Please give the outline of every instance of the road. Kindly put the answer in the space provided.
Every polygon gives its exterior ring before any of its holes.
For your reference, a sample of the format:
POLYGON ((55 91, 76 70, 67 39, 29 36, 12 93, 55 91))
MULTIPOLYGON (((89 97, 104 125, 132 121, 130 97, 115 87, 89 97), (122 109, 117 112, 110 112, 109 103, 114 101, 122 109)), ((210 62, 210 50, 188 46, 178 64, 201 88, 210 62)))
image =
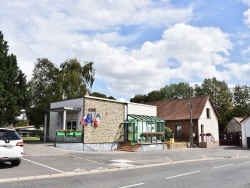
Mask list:
POLYGON ((250 187, 250 159, 246 157, 240 158, 231 158, 215 160, 207 160, 192 162, 188 162, 165 165, 128 169, 120 170, 112 170, 108 172, 103 172, 87 174, 82 174, 71 176, 49 178, 24 181, 18 181, 3 183, 0 184, 0 186, 5 188, 14 187, 24 188, 29 187, 41 187, 45 188, 49 187, 58 188, 76 187, 87 188, 99 188, 97 187, 114 188, 143 187, 143 188, 162 187, 186 187, 219 188, 223 187, 238 188, 245 188, 250 187))
POLYGON ((6 163, 0 163, 0 187, 58 187, 62 188, 67 187, 145 187, 239 187, 250 187, 250 155, 249 150, 245 150, 237 147, 223 147, 212 149, 192 148, 173 151, 135 152, 135 153, 113 151, 99 152, 75 152, 54 148, 52 144, 41 144, 26 144, 24 157, 20 166, 12 168, 10 164, 6 163))

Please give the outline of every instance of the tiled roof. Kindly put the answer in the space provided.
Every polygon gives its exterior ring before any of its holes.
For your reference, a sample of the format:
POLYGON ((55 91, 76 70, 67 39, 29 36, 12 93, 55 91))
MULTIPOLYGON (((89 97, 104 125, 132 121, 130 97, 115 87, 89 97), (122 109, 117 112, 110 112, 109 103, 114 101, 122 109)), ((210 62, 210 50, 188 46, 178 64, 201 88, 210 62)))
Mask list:
MULTIPOLYGON (((162 119, 167 120, 181 120, 190 119, 190 98, 186 98, 184 99, 178 99, 165 101, 151 102, 147 104, 158 106, 157 107, 157 116, 162 119)), ((200 97, 195 97, 191 98, 192 108, 192 118, 195 119, 199 119, 207 101, 210 100, 211 103, 217 115, 217 116, 219 120, 219 117, 211 99, 209 96, 198 96, 200 97)))

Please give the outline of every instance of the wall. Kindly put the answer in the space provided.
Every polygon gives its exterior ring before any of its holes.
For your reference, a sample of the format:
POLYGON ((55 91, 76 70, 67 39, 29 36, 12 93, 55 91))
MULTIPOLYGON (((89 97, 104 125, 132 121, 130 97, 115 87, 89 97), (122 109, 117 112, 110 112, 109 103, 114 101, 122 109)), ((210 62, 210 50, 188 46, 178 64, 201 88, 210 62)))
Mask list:
MULTIPOLYGON (((166 121, 166 125, 165 126, 170 128, 175 134, 175 140, 189 142, 190 140, 190 119, 186 120, 176 120, 166 121), (176 125, 181 125, 181 136, 179 139, 177 136, 175 128, 176 125)), ((197 120, 192 120, 193 125, 192 130, 194 134, 195 132, 195 137, 193 137, 193 142, 194 144, 198 144, 198 138, 197 134, 198 134, 197 120)))
POLYGON ((241 131, 241 124, 234 118, 228 123, 227 128, 227 132, 237 132, 241 131))
POLYGON ((152 116, 157 116, 157 108, 158 107, 149 105, 134 103, 128 103, 128 112, 126 113, 131 114, 141 115, 152 116))
POLYGON ((242 147, 247 148, 249 148, 250 146, 247 145, 247 137, 250 137, 250 117, 249 117, 243 121, 241 125, 242 129, 242 147))
MULTIPOLYGON (((208 100, 199 119, 198 122, 198 128, 199 134, 200 136, 201 130, 201 125, 203 124, 204 129, 204 133, 211 133, 213 136, 217 144, 218 142, 219 144, 219 134, 218 119, 214 110, 209 100, 208 100), (210 118, 207 118, 207 114, 206 109, 209 108, 210 110, 210 118)), ((199 142, 201 142, 201 137, 199 136, 199 142)))
MULTIPOLYGON (((80 123, 79 123, 81 119, 83 112, 83 98, 78 98, 76 99, 66 100, 62 101, 54 102, 50 104, 50 109, 66 107, 81 108, 81 111, 79 112, 75 112, 74 114, 67 112, 66 117, 66 121, 74 119, 77 120, 77 130, 82 130, 82 127, 80 123)), ((55 140, 55 135, 57 130, 62 130, 63 128, 63 112, 50 112, 49 130, 50 140, 55 140)))
POLYGON ((93 125, 84 126, 84 143, 86 144, 107 143, 118 142, 122 142, 123 140, 123 125, 124 121, 125 105, 127 103, 118 102, 114 100, 104 100, 86 97, 84 101, 84 109, 85 115, 92 112, 89 112, 94 109, 97 111, 92 113, 94 115, 98 113, 101 117, 100 119, 100 123, 98 127, 96 127, 93 125))

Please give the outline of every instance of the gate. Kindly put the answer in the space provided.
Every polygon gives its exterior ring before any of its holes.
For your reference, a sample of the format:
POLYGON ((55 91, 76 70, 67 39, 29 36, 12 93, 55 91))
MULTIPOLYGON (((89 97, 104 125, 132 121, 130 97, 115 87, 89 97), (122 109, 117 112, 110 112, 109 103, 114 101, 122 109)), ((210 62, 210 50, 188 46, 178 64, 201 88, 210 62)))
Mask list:
POLYGON ((219 136, 220 145, 236 146, 241 146, 241 133, 239 132, 221 132, 220 131, 219 136))

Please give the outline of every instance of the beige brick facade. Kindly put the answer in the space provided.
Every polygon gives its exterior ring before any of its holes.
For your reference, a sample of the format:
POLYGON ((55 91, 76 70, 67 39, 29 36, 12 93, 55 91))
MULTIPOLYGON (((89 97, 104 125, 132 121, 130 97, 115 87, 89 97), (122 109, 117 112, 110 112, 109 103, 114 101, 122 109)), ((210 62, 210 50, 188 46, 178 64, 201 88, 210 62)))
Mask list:
POLYGON ((84 133, 84 137, 83 142, 86 143, 105 143, 122 142, 123 140, 123 130, 125 103, 116 102, 104 100, 89 98, 85 98, 84 103, 84 109, 85 115, 89 113, 91 113, 94 115, 98 113, 101 117, 100 119, 100 123, 98 127, 96 127, 93 125, 84 126, 83 129, 84 133), (95 111, 96 112, 91 112, 91 111, 95 111))

